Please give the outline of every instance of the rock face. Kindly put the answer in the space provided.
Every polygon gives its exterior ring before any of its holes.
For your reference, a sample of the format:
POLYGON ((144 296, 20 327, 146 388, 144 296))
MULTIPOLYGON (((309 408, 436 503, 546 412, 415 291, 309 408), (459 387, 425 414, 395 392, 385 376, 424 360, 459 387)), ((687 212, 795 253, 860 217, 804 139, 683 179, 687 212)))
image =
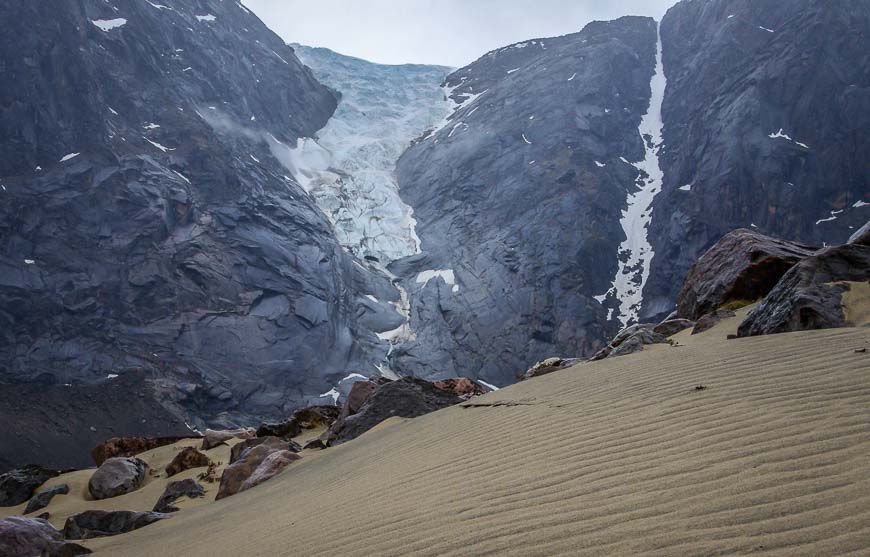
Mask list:
POLYGON ((329 444, 336 445, 355 438, 390 417, 414 418, 462 402, 460 397, 437 388, 429 382, 416 378, 408 377, 382 385, 373 392, 357 413, 336 422, 327 434, 329 444))
POLYGON ((241 454, 238 459, 224 470, 221 478, 216 500, 226 498, 269 479, 282 470, 290 463, 302 458, 301 456, 276 445, 266 443, 252 447, 241 454), (254 483, 246 484, 250 478, 255 478, 254 483))
POLYGON ((30 514, 44 508, 49 505, 51 501, 55 496, 60 494, 64 495, 69 493, 70 489, 68 484, 63 484, 55 485, 36 494, 31 499, 25 509, 24 514, 30 514))
POLYGON ((167 477, 171 477, 181 472, 191 469, 201 467, 207 467, 212 461, 204 454, 192 447, 186 447, 177 454, 165 469, 167 477))
POLYGON ((129 532, 146 526, 163 519, 170 518, 167 514, 152 512, 113 511, 90 510, 67 518, 63 531, 64 538, 74 540, 89 539, 116 535, 129 532))
POLYGON ((700 257, 687 275, 677 300, 677 314, 683 318, 696 320, 731 301, 754 301, 762 298, 773 289, 783 275, 800 260, 814 253, 817 249, 769 237, 752 230, 740 229, 727 234, 709 250, 700 257))
POLYGON ((129 493, 136 490, 143 485, 149 468, 146 462, 138 458, 112 458, 105 461, 94 473, 89 480, 88 489, 91 496, 97 500, 110 498, 129 493))
POLYGON ((0 37, 6 85, 0 95, 0 134, 4 139, 0 169, 0 382, 17 385, 41 376, 55 383, 94 386, 112 376, 142 370, 146 378, 142 384, 172 413, 203 429, 223 413, 237 423, 281 415, 309 400, 317 400, 334 379, 327 370, 372 373, 389 348, 374 334, 394 327, 400 316, 372 323, 359 316, 370 295, 377 297, 382 314, 396 313, 387 302, 400 299, 389 279, 368 269, 339 247, 330 223, 295 177, 299 139, 311 136, 326 123, 338 104, 334 94, 318 82, 287 45, 238 2, 203 0, 195 5, 179 0, 125 3, 116 9, 101 0, 83 0, 50 6, 34 2, 2 3, 0 22, 10 29, 23 20, 34 22, 23 37, 0 37))
POLYGON ((649 281, 644 291, 644 318, 670 312, 683 279, 697 257, 732 229, 757 227, 762 233, 811 245, 840 244, 870 217, 870 163, 865 155, 870 149, 868 94, 870 87, 870 37, 865 31, 870 25, 870 5, 865 2, 820 2, 812 0, 738 2, 734 0, 686 1, 671 8, 660 24, 668 86, 664 101, 663 189, 654 202, 649 238, 655 252, 649 281), (830 37, 854 37, 832 42, 830 37))
POLYGON ((36 489, 48 480, 59 475, 57 471, 45 469, 39 466, 29 465, 0 475, 0 507, 16 506, 30 499, 36 489))
POLYGON ((153 512, 166 514, 178 511, 179 509, 171 504, 182 497, 195 498, 200 498, 205 496, 205 489, 193 479, 184 479, 186 480, 174 481, 169 483, 158 501, 153 508, 153 512))
POLYGON ((125 438, 113 438, 100 444, 91 450, 91 455, 96 465, 100 467, 107 459, 117 457, 128 457, 135 456, 143 452, 175 443, 181 440, 190 437, 162 437, 156 438, 129 437, 125 438))
POLYGON ((70 542, 65 542, 60 533, 47 520, 17 517, 0 518, 0 555, 7 557, 34 557, 42 555, 49 557, 71 557, 90 554, 91 550, 70 542))
POLYGON ((845 282, 870 282, 870 247, 857 244, 847 244, 840 246, 827 248, 803 260, 786 273, 777 285, 739 326, 738 335, 742 337, 793 331, 839 327, 846 325, 841 303, 843 294, 850 288, 845 282))
POLYGON ((650 102, 656 50, 656 23, 650 18, 627 17, 611 22, 590 23, 582 32, 551 39, 528 41, 493 51, 447 77, 445 90, 456 109, 447 121, 413 144, 400 158, 397 169, 403 200, 413 208, 423 253, 390 265, 411 298, 410 337, 391 353, 393 369, 426 378, 466 376, 501 385, 516 381, 513 373, 555 353, 578 355, 595 353, 618 329, 617 322, 606 319, 616 305, 605 306, 594 297, 608 292, 619 265, 617 254, 624 235, 619 221, 629 193, 636 191, 639 169, 630 162, 645 159, 645 144, 638 130, 650 102))

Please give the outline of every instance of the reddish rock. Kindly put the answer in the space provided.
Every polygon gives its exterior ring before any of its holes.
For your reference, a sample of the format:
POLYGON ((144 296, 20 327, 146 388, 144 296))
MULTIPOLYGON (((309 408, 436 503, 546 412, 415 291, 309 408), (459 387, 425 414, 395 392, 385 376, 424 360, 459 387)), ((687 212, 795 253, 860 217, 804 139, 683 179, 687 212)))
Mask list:
MULTIPOLYGON (((262 444, 251 448, 242 454, 238 460, 226 468, 222 474, 216 500, 219 500, 234 495, 243 490, 243 486, 248 479, 252 477, 260 466, 271 455, 277 453, 284 454, 285 460, 291 461, 300 459, 302 457, 294 453, 262 444)), ((269 468, 278 465, 276 462, 270 461, 269 468)))
POLYGON ((272 436, 260 437, 243 441, 234 445, 231 450, 230 464, 234 463, 244 456, 248 450, 256 446, 263 445, 272 449, 283 450, 288 450, 292 452, 298 452, 302 450, 300 445, 292 441, 282 439, 272 436))
POLYGON ((486 394, 489 390, 468 378, 453 378, 442 380, 434 381, 432 385, 441 390, 455 395, 466 400, 475 396, 486 394))
POLYGON ((107 459, 117 457, 129 457, 134 456, 146 451, 179 442, 184 439, 197 438, 200 436, 188 436, 186 437, 158 437, 154 438, 138 437, 113 438, 106 441, 95 447, 91 451, 91 455, 95 463, 98 467, 104 463, 107 459))
POLYGON ((373 392, 377 389, 378 385, 372 381, 358 381, 353 384, 341 411, 339 419, 342 419, 357 413, 373 392))
POLYGON ((269 454, 250 476, 242 485, 239 491, 243 491, 265 482, 277 475, 290 464, 302 458, 300 455, 289 451, 277 451, 269 454))
POLYGON ((242 439, 250 439, 257 436, 256 431, 252 428, 242 428, 234 430, 215 430, 207 429, 203 437, 202 450, 208 450, 235 438, 242 439))
POLYGON ((171 477, 186 470, 202 467, 206 467, 212 462, 209 458, 194 447, 186 447, 177 454, 166 468, 167 477, 171 477))

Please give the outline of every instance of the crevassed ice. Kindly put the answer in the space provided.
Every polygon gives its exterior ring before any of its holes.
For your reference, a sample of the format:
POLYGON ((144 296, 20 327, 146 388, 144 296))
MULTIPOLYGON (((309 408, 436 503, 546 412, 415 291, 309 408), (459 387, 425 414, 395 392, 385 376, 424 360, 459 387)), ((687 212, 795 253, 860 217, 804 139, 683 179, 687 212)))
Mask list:
POLYGON ((612 295, 619 304, 618 318, 624 327, 637 321, 642 301, 643 288, 649 278, 650 266, 654 253, 648 238, 648 228, 651 218, 653 200, 662 188, 663 172, 660 167, 659 152, 662 146, 662 134, 663 124, 661 112, 666 84, 662 58, 662 40, 659 32, 657 43, 656 66, 651 82, 651 96, 650 105, 640 124, 639 131, 646 147, 645 158, 637 163, 631 163, 622 157, 622 161, 634 165, 638 170, 637 190, 629 193, 620 222, 626 237, 619 248, 617 256, 619 261, 616 275, 608 292, 594 298, 602 303, 612 295))

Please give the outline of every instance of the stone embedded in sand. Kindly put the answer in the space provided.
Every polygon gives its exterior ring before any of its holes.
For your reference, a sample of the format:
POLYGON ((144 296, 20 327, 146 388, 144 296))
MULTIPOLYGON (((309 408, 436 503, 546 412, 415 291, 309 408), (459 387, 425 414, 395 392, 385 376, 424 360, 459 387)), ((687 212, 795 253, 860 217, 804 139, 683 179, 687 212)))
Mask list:
MULTIPOLYGON (((298 455, 289 451, 264 444, 260 444, 243 452, 238 460, 227 467, 222 474, 216 500, 222 499, 234 495, 243 490, 243 486, 247 480, 253 476, 268 457, 275 453, 284 453, 285 459, 291 462, 303 458, 298 455)), ((276 461, 270 461, 268 467, 280 466, 276 461)), ((282 469, 286 465, 279 467, 282 469)), ((264 470, 264 475, 268 472, 264 470)))
POLYGON ((162 513, 171 513, 180 510, 171 504, 182 497, 195 498, 200 498, 205 496, 205 489, 193 479, 186 479, 184 480, 170 482, 153 508, 153 512, 162 513))
POLYGON ((279 450, 269 454, 244 483, 240 487, 239 491, 244 491, 269 480, 278 474, 291 463, 302 458, 300 455, 286 450, 279 450))
POLYGON ((317 449, 321 450, 327 448, 327 445, 323 439, 318 438, 313 440, 312 440, 305 444, 303 448, 305 450, 317 450, 317 449))
POLYGON ((368 380, 364 381, 358 381, 353 384, 342 408, 339 419, 343 419, 349 416, 357 413, 370 396, 377 388, 378 384, 373 381, 368 380))
POLYGON ((870 246, 854 243, 824 249, 795 265, 780 281, 776 286, 739 326, 738 335, 742 337, 805 330, 842 327, 847 324, 842 305, 843 293, 850 289, 848 282, 870 282, 870 246))
POLYGON ((297 436, 304 430, 320 427, 329 427, 339 417, 340 409, 335 406, 321 406, 305 407, 294 411, 290 419, 280 423, 264 423, 257 430, 257 437, 278 437, 284 439, 289 439, 297 436))
POLYGON ((579 359, 571 358, 563 358, 553 357, 536 363, 523 374, 520 380, 526 380, 531 378, 549 374, 554 372, 574 365, 579 362, 579 359))
POLYGON ((692 320, 677 318, 666 320, 660 323, 653 328, 653 331, 666 337, 672 336, 684 330, 694 327, 696 323, 692 320))
POLYGON ((463 378, 453 378, 442 380, 434 381, 433 385, 437 388, 460 397, 466 400, 475 396, 486 394, 489 390, 470 379, 462 377, 463 378))
POLYGON ((291 440, 285 440, 272 436, 266 437, 259 437, 252 439, 243 441, 234 445, 231 450, 230 459, 230 465, 244 457, 247 451, 252 448, 258 446, 263 445, 272 449, 285 450, 293 452, 298 452, 303 449, 299 444, 291 440))
POLYGON ((49 504, 55 495, 64 494, 68 494, 70 489, 66 483, 57 485, 51 487, 36 494, 28 503, 23 514, 29 514, 42 509, 49 505, 49 504))
POLYGON ((125 458, 115 457, 107 460, 96 470, 89 480, 88 487, 91 496, 97 500, 110 498, 132 492, 142 486, 145 480, 148 469, 148 464, 138 458, 125 458))
POLYGON ((29 465, 0 475, 0 507, 16 506, 30 499, 36 489, 48 480, 59 475, 57 471, 46 469, 39 466, 29 465))
POLYGON ((64 538, 76 540, 112 536, 132 531, 151 524, 157 521, 171 517, 167 514, 151 512, 113 511, 91 510, 69 517, 66 522, 63 531, 64 538))
POLYGON ((207 429, 203 437, 202 450, 209 450, 234 438, 243 439, 250 439, 256 437, 256 431, 252 428, 241 428, 233 430, 215 430, 207 429))
POLYGON ((738 229, 727 234, 697 260, 687 276, 677 300, 677 312, 679 317, 696 320, 731 301, 754 301, 763 297, 772 290, 782 276, 800 260, 813 254, 816 248, 770 237, 748 229, 738 229))
POLYGON ((4 557, 34 557, 38 556, 59 557, 73 557, 92 553, 92 551, 77 544, 65 541, 60 533, 47 520, 12 516, 0 520, 0 554, 4 557))
POLYGON ((733 310, 725 309, 719 309, 711 313, 703 316, 696 322, 691 334, 694 335, 699 334, 711 329, 721 321, 721 320, 733 317, 737 314, 733 310))
POLYGON ((107 459, 115 457, 131 457, 146 451, 172 444, 184 439, 195 438, 199 436, 191 436, 189 437, 158 437, 154 438, 142 437, 136 437, 112 438, 98 445, 91 450, 91 455, 96 465, 100 467, 107 459))
POLYGON ((171 477, 179 473, 190 469, 202 467, 207 467, 211 462, 210 458, 193 447, 186 447, 177 454, 166 468, 167 477, 171 477))
POLYGON ((645 345, 667 343, 667 338, 662 334, 655 331, 657 325, 649 324, 637 324, 626 328, 619 332, 610 343, 609 345, 602 349, 591 358, 590 361, 595 361, 610 357, 615 357, 622 356, 642 351, 645 345))

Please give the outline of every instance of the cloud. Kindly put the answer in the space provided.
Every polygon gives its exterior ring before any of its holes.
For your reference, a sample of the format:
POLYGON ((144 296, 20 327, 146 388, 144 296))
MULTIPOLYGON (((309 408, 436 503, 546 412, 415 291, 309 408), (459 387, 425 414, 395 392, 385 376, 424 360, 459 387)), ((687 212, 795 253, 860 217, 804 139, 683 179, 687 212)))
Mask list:
POLYGON ((646 15, 660 18, 675 0, 365 0, 244 0, 244 4, 251 9, 274 31, 286 41, 330 48, 338 52, 382 63, 431 63, 459 67, 469 63, 490 50, 528 39, 556 36, 578 31, 590 21, 614 19, 624 15, 646 15))

